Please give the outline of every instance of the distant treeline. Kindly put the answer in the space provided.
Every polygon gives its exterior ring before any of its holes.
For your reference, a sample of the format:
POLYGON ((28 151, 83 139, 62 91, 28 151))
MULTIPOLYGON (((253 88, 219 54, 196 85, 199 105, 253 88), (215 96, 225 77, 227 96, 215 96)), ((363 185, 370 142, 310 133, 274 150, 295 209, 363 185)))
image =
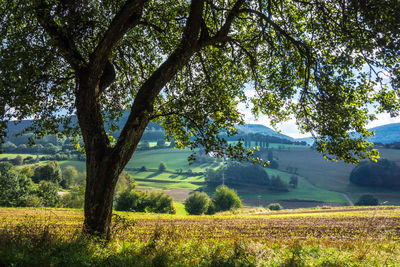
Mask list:
POLYGON ((394 189, 400 189, 400 167, 395 164, 395 162, 385 159, 381 159, 377 163, 369 162, 362 162, 357 166, 353 169, 350 175, 350 182, 357 185, 364 186, 380 187, 394 189))
POLYGON ((387 143, 385 144, 378 142, 377 142, 373 144, 375 145, 373 146, 377 147, 381 147, 391 149, 400 149, 400 142, 387 143))
MULTIPOLYGON (((224 132, 219 135, 228 141, 238 141, 240 140, 244 143, 245 147, 249 147, 256 146, 268 148, 270 143, 281 144, 308 145, 305 141, 294 141, 284 138, 257 133, 247 133, 239 130, 237 135, 229 136, 224 132)), ((32 121, 26 120, 18 123, 12 122, 8 122, 8 134, 4 141, 9 141, 16 145, 27 144, 29 139, 33 137, 33 135, 29 133, 17 136, 16 135, 23 131, 23 129, 32 125, 32 121)), ((150 122, 147 127, 141 139, 143 141, 155 141, 165 139, 165 134, 164 130, 160 124, 152 122, 150 122)), ((56 135, 46 135, 43 139, 35 140, 35 144, 46 144, 51 143, 56 146, 58 146, 63 143, 66 137, 60 140, 56 135)), ((121 132, 117 131, 110 134, 116 138, 117 138, 121 132)), ((123 118, 118 124, 119 127, 123 127, 123 118)))
POLYGON ((294 188, 297 187, 297 176, 292 176, 289 183, 284 182, 279 175, 275 175, 269 176, 263 167, 253 164, 234 161, 229 161, 227 165, 216 170, 210 169, 207 170, 205 180, 208 185, 212 187, 215 187, 222 184, 228 185, 228 186, 233 188, 237 188, 245 186, 259 186, 264 187, 269 190, 274 191, 288 192, 290 187, 294 188))

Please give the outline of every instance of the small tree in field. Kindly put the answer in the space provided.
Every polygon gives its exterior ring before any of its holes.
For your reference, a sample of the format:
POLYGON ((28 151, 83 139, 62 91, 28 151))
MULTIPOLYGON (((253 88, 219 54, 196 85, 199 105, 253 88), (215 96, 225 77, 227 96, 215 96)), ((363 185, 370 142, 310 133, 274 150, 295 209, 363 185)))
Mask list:
POLYGON ((167 168, 167 166, 165 162, 161 162, 159 165, 158 170, 161 171, 165 171, 167 168))
POLYGON ((242 207, 242 203, 241 200, 237 194, 235 190, 229 188, 226 186, 222 185, 218 187, 217 187, 212 199, 213 202, 215 207, 215 212, 224 211, 233 209, 237 209, 242 207))
POLYGON ((184 201, 185 209, 190 215, 200 215, 206 212, 210 203, 210 200, 207 194, 203 192, 194 192, 194 193, 188 196, 184 201))

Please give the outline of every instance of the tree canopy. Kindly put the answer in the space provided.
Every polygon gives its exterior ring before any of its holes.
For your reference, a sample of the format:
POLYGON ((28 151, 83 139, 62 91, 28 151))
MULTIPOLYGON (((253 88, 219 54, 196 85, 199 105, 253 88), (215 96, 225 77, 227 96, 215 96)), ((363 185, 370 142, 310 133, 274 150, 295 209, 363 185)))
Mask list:
POLYGON ((294 113, 300 126, 305 131, 313 133, 319 142, 319 150, 351 161, 353 154, 365 157, 364 151, 368 144, 363 140, 370 135, 364 128, 371 116, 365 105, 379 98, 384 107, 397 114, 397 91, 374 90, 382 79, 373 75, 370 69, 363 71, 367 65, 391 71, 391 81, 396 89, 399 81, 397 66, 399 29, 399 4, 397 0, 376 1, 318 1, 126 1, 1 1, 1 73, 0 84, 3 122, 11 118, 23 119, 34 115, 36 126, 43 126, 37 134, 58 132, 57 122, 67 123, 76 111, 77 91, 76 82, 78 70, 91 63, 98 69, 96 76, 100 77, 99 88, 93 97, 98 102, 102 117, 120 115, 122 110, 135 109, 137 105, 148 105, 146 120, 158 120, 163 124, 169 136, 178 139, 177 146, 201 144, 209 148, 220 128, 228 128, 244 120, 237 107, 238 102, 252 102, 254 114, 265 113, 276 123, 294 113), (151 102, 145 101, 144 89, 161 70, 165 75, 163 84, 151 92, 151 102), (173 58, 185 54, 185 61, 165 69, 173 58), (256 97, 246 98, 245 89, 249 84, 256 90, 256 97), (361 134, 356 138, 349 136, 348 131, 356 131, 361 134))
POLYGON ((245 121, 239 104, 243 103, 251 108, 255 115, 266 114, 275 124, 294 115, 302 131, 312 133, 317 140, 317 149, 330 158, 355 162, 360 158, 376 159, 377 153, 365 139, 370 135, 365 126, 374 116, 367 107, 376 102, 379 109, 398 115, 399 55, 400 5, 398 0, 216 0, 179 0, 175 1, 121 0, 90 1, 38 0, 11 1, 0 0, 0 126, 4 135, 7 121, 14 119, 36 118, 32 128, 38 136, 57 133, 82 134, 87 158, 87 183, 85 211, 85 226, 92 231, 104 232, 103 225, 110 225, 112 192, 105 192, 103 187, 113 191, 119 175, 135 150, 147 124, 151 121, 162 123, 168 137, 174 139, 178 148, 203 146, 208 151, 223 151, 228 156, 245 157, 251 155, 239 144, 234 148, 216 134, 222 129, 231 134, 235 133, 234 125, 245 121), (124 110, 130 110, 130 114, 117 141, 110 134, 124 110), (72 114, 76 114, 78 124, 72 124, 72 114), (250 87, 255 96, 246 94, 250 87), (99 217, 107 218, 100 224, 99 217))

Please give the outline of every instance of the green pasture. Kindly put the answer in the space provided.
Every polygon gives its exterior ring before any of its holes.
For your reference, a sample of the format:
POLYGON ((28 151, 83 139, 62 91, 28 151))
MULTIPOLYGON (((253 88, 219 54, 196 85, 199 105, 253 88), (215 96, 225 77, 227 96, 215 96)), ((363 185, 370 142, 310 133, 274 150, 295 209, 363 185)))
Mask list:
MULTIPOLYGON (((350 173, 354 169, 355 165, 345 163, 341 161, 335 162, 324 159, 322 155, 315 150, 307 149, 298 149, 300 150, 284 151, 274 151, 274 157, 278 157, 279 167, 280 170, 287 171, 288 167, 297 168, 297 174, 307 179, 309 183, 318 188, 325 189, 331 191, 346 193, 355 203, 362 194, 372 194, 377 196, 382 202, 387 201, 391 204, 400 204, 400 195, 398 191, 387 189, 372 187, 362 187, 351 184, 349 180, 350 173)), ((390 160, 400 161, 400 151, 389 149, 382 149, 380 152, 382 158, 386 158, 390 160)))
MULTIPOLYGON (((13 159, 17 157, 17 156, 21 156, 24 159, 28 157, 32 157, 35 158, 38 156, 35 154, 19 154, 1 153, 0 155, 0 159, 4 159, 5 158, 9 159, 13 159)), ((43 156, 45 155, 39 155, 39 157, 43 156)))
POLYGON ((180 175, 164 172, 146 172, 132 171, 128 171, 134 178, 139 187, 145 188, 162 189, 184 189, 195 190, 201 186, 204 181, 204 176, 190 176, 180 175))
MULTIPOLYGON (((271 191, 266 188, 264 190, 256 189, 257 192, 254 192, 255 188, 243 189, 238 190, 239 195, 244 199, 257 199, 259 198, 263 200, 285 200, 290 199, 311 200, 327 202, 344 203, 348 202, 341 193, 334 192, 321 188, 316 187, 304 178, 305 177, 298 176, 298 188, 290 188, 290 192, 279 192, 271 191)), ((292 174, 278 170, 270 169, 265 170, 271 178, 272 175, 279 175, 284 182, 289 182, 290 178, 292 174)))

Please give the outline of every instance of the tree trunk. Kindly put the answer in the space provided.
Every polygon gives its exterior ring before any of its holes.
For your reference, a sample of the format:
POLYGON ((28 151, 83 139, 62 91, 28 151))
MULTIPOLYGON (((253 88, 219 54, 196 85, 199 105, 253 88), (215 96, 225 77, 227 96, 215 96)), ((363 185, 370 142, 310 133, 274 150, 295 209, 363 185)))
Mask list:
POLYGON ((87 170, 86 185, 85 198, 84 213, 85 217, 84 224, 84 232, 92 236, 99 236, 106 239, 110 239, 110 229, 114 191, 119 175, 112 166, 109 166, 106 161, 102 161, 101 165, 93 159, 91 160, 87 160, 87 170))

